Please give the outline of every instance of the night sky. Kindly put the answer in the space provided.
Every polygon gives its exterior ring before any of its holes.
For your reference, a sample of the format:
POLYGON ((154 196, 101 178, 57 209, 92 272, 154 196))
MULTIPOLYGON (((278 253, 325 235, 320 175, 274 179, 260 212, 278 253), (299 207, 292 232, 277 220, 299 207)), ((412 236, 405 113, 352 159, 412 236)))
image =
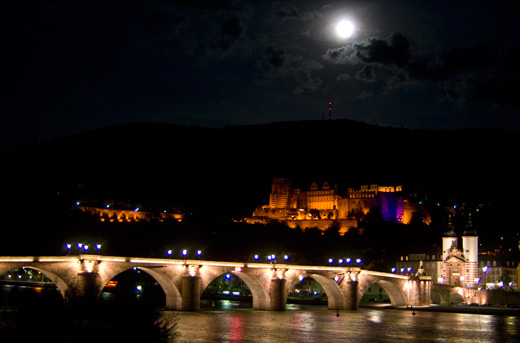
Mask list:
POLYGON ((488 127, 519 131, 520 36, 518 32, 518 4, 513 1, 408 1, 395 0, 331 1, 253 1, 197 0, 175 1, 94 0, 32 1, 19 0, 2 2, 2 84, 0 146, 3 150, 116 124, 131 122, 158 122, 215 127, 317 119, 328 116, 328 102, 332 101, 333 117, 357 120, 377 125, 413 128, 449 129, 467 127, 488 127), (342 19, 349 19, 356 29, 351 37, 341 40, 334 27, 342 19))

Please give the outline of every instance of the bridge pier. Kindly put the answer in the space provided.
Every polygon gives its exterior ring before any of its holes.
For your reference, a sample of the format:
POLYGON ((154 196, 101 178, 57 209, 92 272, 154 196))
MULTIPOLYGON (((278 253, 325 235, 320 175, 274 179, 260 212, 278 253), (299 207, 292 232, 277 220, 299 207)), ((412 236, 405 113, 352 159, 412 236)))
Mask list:
POLYGON ((343 287, 343 292, 345 296, 345 310, 357 310, 359 305, 358 290, 358 286, 359 284, 357 280, 350 280, 346 282, 346 283, 343 287))
POLYGON ((431 277, 427 276, 420 276, 418 277, 412 277, 408 282, 409 291, 408 298, 409 305, 414 306, 427 306, 431 304, 431 277))
POLYGON ((191 275, 186 275, 182 277, 181 284, 181 298, 182 296, 181 310, 186 311, 195 311, 200 309, 201 287, 201 276, 191 275))
POLYGON ((276 311, 284 311, 286 308, 286 279, 276 278, 271 280, 270 291, 271 302, 269 310, 276 311))

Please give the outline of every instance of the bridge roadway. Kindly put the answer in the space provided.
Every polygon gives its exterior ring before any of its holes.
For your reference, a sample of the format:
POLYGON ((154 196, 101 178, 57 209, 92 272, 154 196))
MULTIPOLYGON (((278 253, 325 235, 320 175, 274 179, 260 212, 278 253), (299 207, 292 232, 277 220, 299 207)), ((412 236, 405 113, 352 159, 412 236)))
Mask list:
POLYGON ((24 267, 39 271, 54 282, 66 301, 81 299, 97 299, 107 283, 119 274, 133 268, 146 272, 155 279, 164 291, 166 308, 170 310, 198 310, 200 306, 200 297, 205 288, 216 278, 229 272, 244 281, 251 291, 253 300, 253 309, 262 310, 284 310, 288 294, 298 282, 305 278, 312 278, 320 284, 328 297, 328 308, 336 310, 357 310, 363 294, 373 285, 377 283, 385 290, 394 306, 419 306, 430 305, 431 277, 421 276, 405 276, 366 270, 355 267, 327 266, 312 266, 272 263, 252 263, 130 257, 91 255, 76 255, 72 256, 8 256, 0 257, 0 275, 12 270, 24 267))

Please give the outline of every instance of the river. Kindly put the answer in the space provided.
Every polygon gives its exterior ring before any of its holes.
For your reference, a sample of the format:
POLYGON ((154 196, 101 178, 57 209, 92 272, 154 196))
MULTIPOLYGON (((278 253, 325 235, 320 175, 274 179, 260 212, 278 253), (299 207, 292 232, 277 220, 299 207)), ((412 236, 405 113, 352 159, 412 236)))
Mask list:
POLYGON ((453 343, 500 342, 520 342, 520 316, 510 316, 416 311, 414 316, 412 311, 389 309, 376 309, 362 308, 357 311, 339 311, 339 317, 336 312, 321 306, 287 305, 286 312, 254 311, 236 302, 223 302, 216 308, 205 306, 200 312, 177 312, 179 342, 219 342, 278 343, 282 342, 315 343, 324 342, 328 343, 341 342, 361 343, 394 342, 406 343, 431 342, 453 343))
MULTIPOLYGON (((361 308, 356 311, 339 311, 327 310, 326 306, 320 306, 288 304, 286 312, 251 310, 251 303, 227 300, 223 301, 214 301, 202 300, 200 311, 187 312, 163 311, 166 319, 172 315, 177 321, 178 336, 174 343, 218 342, 251 343, 279 343, 283 342, 308 343, 333 343, 337 342, 362 343, 394 342, 405 343, 421 343, 436 342, 463 343, 494 342, 499 343, 520 342, 520 315, 509 316, 505 310, 503 315, 451 313, 378 308, 361 308)), ((0 308, 5 307, 24 299, 24 302, 36 307, 61 301, 61 296, 56 288, 38 287, 16 287, 2 285, 0 289, 0 308)))

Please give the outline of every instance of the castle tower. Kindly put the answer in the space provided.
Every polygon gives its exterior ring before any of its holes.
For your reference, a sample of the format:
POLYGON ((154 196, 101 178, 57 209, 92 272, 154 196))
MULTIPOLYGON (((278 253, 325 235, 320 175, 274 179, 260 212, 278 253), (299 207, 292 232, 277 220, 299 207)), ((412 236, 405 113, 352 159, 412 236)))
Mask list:
POLYGON ((449 231, 445 232, 443 237, 442 239, 443 245, 442 243, 443 253, 443 261, 446 261, 449 256, 450 250, 451 252, 453 248, 457 248, 458 244, 457 243, 458 239, 456 235, 456 233, 451 222, 451 214, 449 217, 449 221, 448 225, 449 231))
POLYGON ((473 227, 472 228, 471 214, 469 214, 468 223, 462 235, 464 256, 466 261, 466 267, 465 265, 466 273, 464 284, 469 288, 476 288, 478 280, 478 237, 473 227))
POLYGON ((283 178, 274 178, 273 180, 271 192, 269 202, 269 208, 288 208, 289 206, 291 188, 291 184, 290 180, 283 178))

